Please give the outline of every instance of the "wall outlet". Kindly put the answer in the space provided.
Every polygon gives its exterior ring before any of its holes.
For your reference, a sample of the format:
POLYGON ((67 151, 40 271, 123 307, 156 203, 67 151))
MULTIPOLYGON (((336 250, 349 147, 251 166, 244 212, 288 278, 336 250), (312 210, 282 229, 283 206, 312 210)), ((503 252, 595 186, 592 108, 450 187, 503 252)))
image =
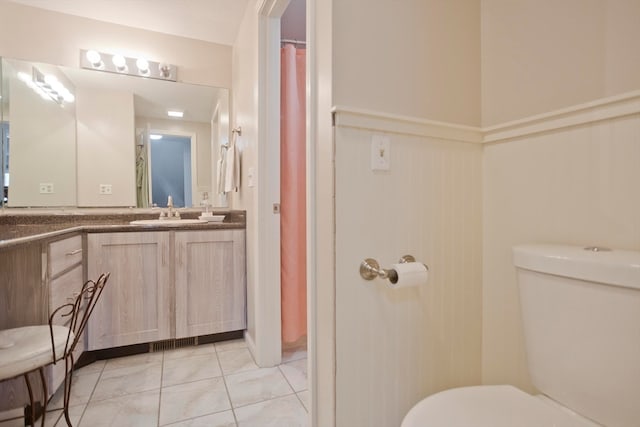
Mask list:
POLYGON ((42 194, 50 194, 54 193, 54 187, 53 183, 40 183, 39 186, 39 193, 42 194))
POLYGON ((373 135, 371 141, 371 170, 390 170, 390 144, 391 140, 389 136, 379 135, 373 135))
POLYGON ((99 187, 99 194, 102 195, 111 195, 112 193, 112 185, 110 184, 100 184, 99 187))

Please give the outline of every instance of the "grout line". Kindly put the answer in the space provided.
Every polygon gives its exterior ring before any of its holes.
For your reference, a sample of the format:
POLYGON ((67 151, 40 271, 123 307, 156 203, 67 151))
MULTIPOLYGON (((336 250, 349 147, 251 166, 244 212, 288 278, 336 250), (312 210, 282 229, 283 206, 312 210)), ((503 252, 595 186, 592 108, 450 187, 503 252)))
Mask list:
POLYGON ((216 347, 215 352, 216 362, 217 362, 221 373, 222 373, 223 384, 224 384, 227 395, 236 426, 238 426, 238 422, 233 403, 231 399, 231 398, 226 380, 226 376, 224 374, 220 361, 219 362, 218 351, 216 347))
POLYGON ((305 404, 302 400, 300 396, 299 397, 299 393, 301 393, 308 390, 303 390, 299 392, 295 392, 296 397, 297 397, 301 404, 304 410, 309 414, 309 412, 305 404))
POLYGON ((284 372, 281 368, 282 364, 281 364, 277 366, 277 367, 281 374, 284 378, 287 383, 293 392, 296 393, 296 391, 284 372))
MULTIPOLYGON (((82 422, 82 420, 86 412, 88 406, 92 399, 93 395, 95 392, 104 372, 107 363, 105 362, 102 367, 99 373, 98 378, 90 394, 89 393, 89 398, 85 404, 81 414, 78 421, 78 426, 80 426, 82 422)), ((62 414, 61 418, 63 418, 64 414, 62 414)), ((58 423, 61 422, 59 418, 58 423)), ((57 423, 56 426, 54 427, 57 427, 57 423)))
POLYGON ((157 425, 160 426, 160 420, 161 406, 162 398, 163 384, 164 366, 166 358, 165 357, 166 350, 163 350, 162 355, 162 359, 160 375, 160 388, 158 398, 157 422, 157 425))
MULTIPOLYGON (((53 424, 54 427, 57 426, 60 421, 60 419, 63 415, 64 414, 63 410, 62 410, 53 424)), ((42 423, 36 422, 36 426, 37 425, 42 423)), ((40 421, 42 420, 38 420, 36 421, 40 421)))

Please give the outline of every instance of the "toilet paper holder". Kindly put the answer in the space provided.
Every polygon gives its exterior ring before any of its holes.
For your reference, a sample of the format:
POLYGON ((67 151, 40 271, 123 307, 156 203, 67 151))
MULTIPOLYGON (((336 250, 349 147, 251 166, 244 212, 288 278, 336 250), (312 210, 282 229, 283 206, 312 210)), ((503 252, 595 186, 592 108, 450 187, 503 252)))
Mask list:
MULTIPOLYGON (((393 269, 383 269, 375 259, 367 258, 360 265, 359 271, 362 278, 366 280, 372 280, 379 277, 383 279, 389 279, 392 284, 398 283, 398 273, 393 269)), ((407 263, 416 261, 412 255, 405 255, 400 258, 399 263, 407 263)), ((428 271, 428 267, 425 264, 425 266, 428 271)))

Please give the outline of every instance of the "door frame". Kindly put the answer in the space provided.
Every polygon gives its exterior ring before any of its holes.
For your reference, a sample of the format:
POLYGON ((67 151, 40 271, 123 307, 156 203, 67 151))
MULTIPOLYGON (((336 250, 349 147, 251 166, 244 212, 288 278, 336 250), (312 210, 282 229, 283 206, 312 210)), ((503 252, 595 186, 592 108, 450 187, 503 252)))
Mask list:
MULTIPOLYGON (((333 166, 332 93, 331 52, 331 3, 323 0, 306 0, 307 63, 306 68, 306 137, 307 175, 306 184, 307 206, 307 323, 308 375, 310 399, 309 415, 312 427, 335 427, 335 239, 333 166)), ((258 212, 267 213, 258 217, 258 267, 262 281, 255 299, 268 308, 264 311, 256 310, 256 321, 264 326, 261 342, 253 343, 255 352, 266 360, 281 362, 280 239, 280 228, 272 226, 272 203, 279 201, 280 115, 280 19, 290 0, 260 0, 257 5, 259 26, 258 33, 258 127, 259 131, 258 158, 258 181, 264 184, 258 196, 258 212), (278 170, 276 176, 267 172, 278 170)))

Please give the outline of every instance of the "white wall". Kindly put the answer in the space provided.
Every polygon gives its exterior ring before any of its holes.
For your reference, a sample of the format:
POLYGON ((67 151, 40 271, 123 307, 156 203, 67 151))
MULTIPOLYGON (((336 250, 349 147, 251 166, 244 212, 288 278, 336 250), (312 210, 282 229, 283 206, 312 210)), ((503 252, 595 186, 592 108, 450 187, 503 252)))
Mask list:
POLYGON ((482 45, 482 125, 490 126, 625 92, 640 87, 640 52, 635 44, 640 37, 640 2, 632 0, 483 0, 481 33, 482 45))
MULTIPOLYGON (((398 425, 409 408, 424 396, 448 387, 481 383, 481 146, 460 140, 457 131, 474 133, 470 141, 480 141, 479 130, 445 125, 444 129, 416 133, 416 129, 434 121, 476 126, 480 124, 480 1, 463 0, 452 2, 415 0, 399 2, 333 1, 332 22, 332 102, 337 106, 335 136, 335 284, 317 283, 318 288, 334 285, 336 320, 336 426, 365 427, 398 425), (431 266, 430 283, 421 290, 389 291, 381 284, 362 281, 357 270, 363 258, 374 257, 387 267, 408 252, 431 266), (372 173, 369 169, 371 128, 392 132, 390 172, 372 173), (349 112, 362 109, 370 120, 349 112), (344 124, 344 116, 354 121, 344 124)), ((316 269, 332 271, 331 259, 324 258, 316 269)), ((318 307, 318 317, 329 313, 333 307, 318 307)), ((332 142, 322 139, 316 142, 327 148, 332 142)), ((318 204, 332 203, 326 195, 318 204)))
MULTIPOLYGON (((411 407, 425 396, 449 387, 480 384, 482 307, 481 302, 481 145, 427 136, 416 136, 400 133, 387 134, 391 139, 391 167, 389 171, 370 171, 371 136, 385 132, 342 126, 342 114, 338 112, 336 134, 336 336, 337 371, 336 390, 337 426, 372 427, 398 426, 411 407), (389 289, 388 282, 378 279, 369 283, 360 277, 358 267, 365 258, 374 258, 387 269, 406 253, 429 265, 429 282, 419 288, 389 289)), ((402 123, 391 123, 398 133, 402 123)))
POLYGON ((259 235, 258 220, 257 195, 261 188, 261 183, 257 181, 255 187, 248 187, 247 173, 249 168, 254 168, 257 177, 258 125, 258 109, 256 96, 258 88, 258 18, 255 0, 249 2, 234 45, 232 58, 233 82, 231 100, 231 128, 242 127, 242 136, 238 137, 236 143, 241 153, 241 191, 228 194, 229 205, 234 209, 243 209, 247 211, 247 327, 246 336, 254 355, 260 358, 255 349, 261 345, 257 342, 262 338, 264 325, 255 320, 261 316, 257 311, 266 309, 259 299, 260 274, 258 259, 259 235))
POLYGON ((569 0, 561 2, 529 0, 508 1, 482 0, 482 114, 487 133, 485 139, 492 142, 484 149, 483 204, 483 242, 483 383, 509 383, 533 391, 526 364, 517 287, 511 256, 511 245, 523 243, 554 242, 581 245, 597 245, 640 250, 640 194, 636 188, 640 178, 640 123, 637 91, 640 87, 640 51, 634 46, 640 35, 640 2, 624 0, 593 1, 569 0), (601 99, 612 94, 619 97, 601 99))
POLYGON ((135 165, 135 127, 133 94, 128 92, 77 89, 76 98, 77 111, 76 115, 77 129, 77 175, 83 177, 78 183, 78 206, 84 207, 101 206, 136 206, 135 165), (108 195, 99 193, 100 184, 112 184, 112 194, 108 195))
POLYGON ((307 225, 308 320, 309 334, 308 338, 309 354, 313 355, 309 360, 309 384, 311 401, 312 427, 330 427, 335 425, 335 410, 336 404, 335 387, 336 365, 335 335, 336 331, 335 310, 335 195, 334 157, 335 149, 332 124, 333 90, 333 60, 332 56, 333 36, 332 22, 333 2, 321 0, 308 0, 308 20, 307 74, 309 82, 307 153, 307 213, 310 220, 307 225))
POLYGON ((640 250, 640 193, 637 188, 640 177, 640 113, 632 115, 560 129, 540 134, 530 134, 487 146, 484 155, 484 281, 483 378, 485 383, 510 383, 531 390, 526 363, 516 279, 511 256, 511 246, 525 243, 559 243, 586 246, 596 245, 614 248, 640 250))
POLYGON ((367 0, 334 1, 333 19, 334 95, 334 104, 402 115, 476 126, 480 124, 480 0, 440 1, 436 0, 371 1, 367 0))

